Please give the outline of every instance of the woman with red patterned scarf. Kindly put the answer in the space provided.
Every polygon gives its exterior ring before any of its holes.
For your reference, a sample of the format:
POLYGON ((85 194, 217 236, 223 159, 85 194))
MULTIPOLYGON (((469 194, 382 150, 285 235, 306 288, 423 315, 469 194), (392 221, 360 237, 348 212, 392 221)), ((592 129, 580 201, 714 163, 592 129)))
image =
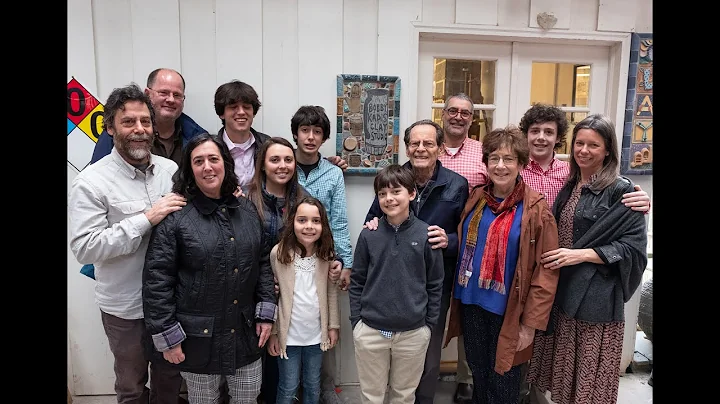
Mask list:
POLYGON ((520 364, 531 359, 533 338, 536 330, 546 330, 559 275, 557 271, 545 268, 540 262, 542 253, 558 248, 558 236, 556 222, 543 195, 533 190, 524 183, 520 173, 529 160, 528 142, 517 127, 509 126, 501 129, 496 129, 484 137, 482 159, 488 170, 489 184, 474 189, 464 208, 458 231, 461 236, 450 318, 445 345, 456 335, 464 335, 466 356, 474 380, 473 403, 503 404, 517 402, 521 383, 520 364))

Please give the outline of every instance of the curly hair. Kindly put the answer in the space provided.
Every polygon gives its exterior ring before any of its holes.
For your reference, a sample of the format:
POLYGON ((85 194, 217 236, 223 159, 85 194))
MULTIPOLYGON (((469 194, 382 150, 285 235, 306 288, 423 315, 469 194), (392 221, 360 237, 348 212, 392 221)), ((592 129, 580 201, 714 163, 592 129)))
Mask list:
POLYGON ((565 142, 569 124, 567 120, 566 113, 556 106, 544 104, 535 104, 529 109, 528 109, 520 120, 519 127, 523 134, 527 137, 530 126, 534 124, 540 124, 548 122, 555 122, 557 126, 557 138, 554 147, 555 150, 559 149, 565 142))

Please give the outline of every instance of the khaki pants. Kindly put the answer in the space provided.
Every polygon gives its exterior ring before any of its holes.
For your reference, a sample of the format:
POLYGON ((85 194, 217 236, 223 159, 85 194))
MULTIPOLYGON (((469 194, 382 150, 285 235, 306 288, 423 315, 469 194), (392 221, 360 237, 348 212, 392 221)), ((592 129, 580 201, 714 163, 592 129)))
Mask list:
POLYGON ((386 390, 389 384, 389 404, 414 403, 416 389, 422 373, 427 349, 431 334, 430 327, 424 326, 410 331, 394 332, 391 338, 385 338, 378 330, 366 325, 360 320, 353 330, 353 336, 356 361, 361 390, 361 403, 366 404, 383 404, 386 390))

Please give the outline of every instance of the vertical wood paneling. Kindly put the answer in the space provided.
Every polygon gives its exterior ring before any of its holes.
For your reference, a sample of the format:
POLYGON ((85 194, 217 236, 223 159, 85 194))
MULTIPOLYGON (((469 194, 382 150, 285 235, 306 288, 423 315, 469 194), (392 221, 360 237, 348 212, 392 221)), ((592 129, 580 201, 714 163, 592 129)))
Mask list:
POLYGON ((574 31, 595 31, 597 27, 598 15, 598 0, 572 0, 571 8, 570 29, 574 31))
MULTIPOLYGON (((263 33, 262 37, 263 55, 263 92, 261 100, 265 109, 267 118, 263 123, 264 132, 271 136, 281 136, 291 139, 289 120, 297 109, 298 105, 299 62, 298 55, 298 5, 296 0, 264 0, 262 10, 263 33)), ((323 63, 324 59, 317 62, 323 63)))
POLYGON ((456 0, 422 0, 422 23, 431 23, 450 24, 455 23, 455 12, 456 0))
MULTIPOLYGON (((378 75, 400 76, 401 82, 401 99, 400 132, 409 124, 407 116, 408 107, 410 102, 407 98, 409 94, 403 89, 407 86, 415 86, 417 83, 409 83, 408 80, 410 63, 409 58, 409 49, 412 21, 418 21, 422 12, 422 5, 421 0, 379 0, 378 19, 378 75)), ((404 156, 404 146, 401 141, 401 155, 404 156)), ((417 61, 412 64, 416 65, 417 61)))
POLYGON ((557 22, 552 29, 567 29, 570 27, 571 5, 572 0, 530 0, 529 27, 539 27, 537 20, 537 15, 543 12, 552 13, 557 18, 557 22))
POLYGON ((378 46, 378 0, 344 0, 343 7, 343 57, 342 74, 377 74, 378 46))
POLYGON ((113 88, 124 86, 135 80, 133 60, 134 56, 131 26, 130 5, 129 0, 106 1, 98 0, 93 0, 92 5, 94 34, 95 38, 95 52, 97 71, 97 82, 98 92, 95 96, 104 104, 113 88))
POLYGON ((498 25, 498 0, 456 0, 455 22, 459 24, 470 24, 493 25, 498 25))
POLYGON ((97 77, 95 67, 95 51, 94 47, 95 41, 93 29, 93 21, 91 0, 70 0, 67 4, 67 81, 71 80, 72 75, 81 83, 93 94, 97 94, 97 77))
MULTIPOLYGON (((215 117, 215 132, 221 127, 221 122, 214 113, 213 103, 215 90, 222 84, 234 79, 242 81, 250 85, 257 91, 262 105, 251 126, 256 130, 263 131, 263 119, 265 108, 263 81, 263 29, 264 25, 263 16, 263 0, 215 0, 216 23, 215 56, 217 62, 215 87, 211 89, 213 96, 208 101, 215 117)), ((275 22, 271 20, 268 25, 270 30, 274 29, 275 22)), ((274 3, 267 1, 264 3, 274 3)))
POLYGON ((597 25, 597 31, 603 31, 630 32, 634 31, 636 18, 637 0, 600 0, 599 7, 597 25))
POLYGON ((133 78, 143 89, 149 73, 159 67, 166 67, 181 71, 179 13, 178 0, 154 0, 151 4, 143 0, 131 0, 130 4, 133 54, 133 78))
POLYGON ((216 69, 215 15, 214 2, 205 0, 183 0, 179 2, 180 28, 181 72, 186 82, 184 112, 190 116, 199 124, 211 133, 216 133, 221 123, 214 111, 213 106, 214 93, 217 86, 216 69))
POLYGON ((504 27, 529 27, 530 0, 504 0, 498 2, 498 25, 504 27))
POLYGON ((636 16, 635 27, 635 32, 640 33, 653 33, 653 0, 636 0, 637 2, 636 16))
MULTIPOLYGON (((343 3, 335 0, 298 0, 298 72, 299 76, 298 89, 298 105, 319 105, 325 108, 326 112, 332 123, 330 137, 320 148, 321 154, 325 156, 335 155, 335 146, 336 126, 333 121, 336 114, 337 96, 336 76, 342 73, 343 38, 343 3)), ((290 115, 285 121, 287 134, 292 138, 290 130, 290 115)))

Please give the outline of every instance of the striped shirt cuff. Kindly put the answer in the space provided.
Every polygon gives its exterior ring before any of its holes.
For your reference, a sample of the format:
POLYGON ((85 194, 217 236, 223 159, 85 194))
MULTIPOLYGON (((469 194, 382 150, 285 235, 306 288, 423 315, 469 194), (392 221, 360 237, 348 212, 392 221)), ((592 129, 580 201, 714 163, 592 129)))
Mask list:
POLYGON ((153 343, 158 352, 164 352, 174 347, 182 342, 186 337, 186 335, 182 327, 178 321, 176 324, 169 329, 163 332, 156 334, 152 335, 153 343))
POLYGON ((256 304, 255 317, 256 319, 263 320, 266 322, 272 322, 276 321, 277 317, 277 305, 273 303, 269 302, 259 302, 256 304))

